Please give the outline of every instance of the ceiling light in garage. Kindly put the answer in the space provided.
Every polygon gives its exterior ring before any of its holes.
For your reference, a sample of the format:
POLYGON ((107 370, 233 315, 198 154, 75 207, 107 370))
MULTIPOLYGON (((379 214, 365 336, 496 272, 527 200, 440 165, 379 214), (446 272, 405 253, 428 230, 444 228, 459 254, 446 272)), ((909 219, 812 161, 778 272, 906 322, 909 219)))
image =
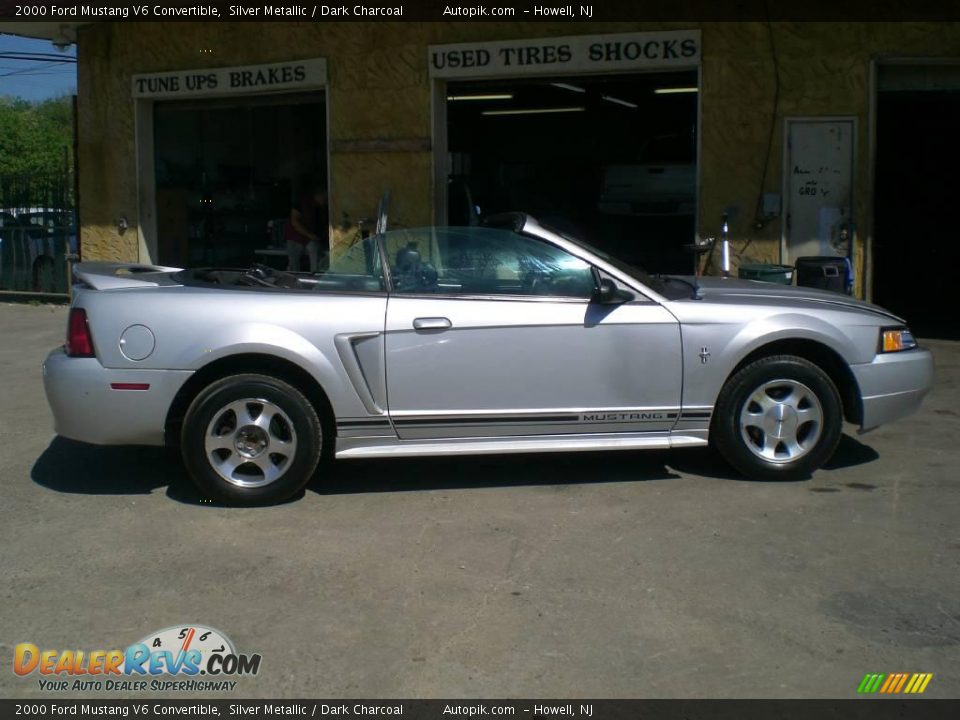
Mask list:
POLYGON ((478 101, 501 100, 511 100, 515 96, 511 93, 503 93, 501 94, 487 94, 465 95, 455 95, 447 96, 447 101, 478 101))
POLYGON ((601 97, 605 101, 623 106, 634 109, 638 107, 636 104, 617 98, 605 95, 601 97))
POLYGON ((673 87, 671 88, 656 88, 654 91, 655 94, 670 94, 693 93, 699 92, 697 87, 673 87))
POLYGON ((585 107, 560 107, 558 108, 539 108, 527 109, 505 110, 483 111, 481 115, 490 116, 521 115, 543 114, 562 113, 581 112, 585 111, 585 107))
POLYGON ((569 84, 563 83, 550 83, 551 86, 562 89, 568 90, 574 92, 581 93, 585 93, 586 89, 581 87, 569 84))

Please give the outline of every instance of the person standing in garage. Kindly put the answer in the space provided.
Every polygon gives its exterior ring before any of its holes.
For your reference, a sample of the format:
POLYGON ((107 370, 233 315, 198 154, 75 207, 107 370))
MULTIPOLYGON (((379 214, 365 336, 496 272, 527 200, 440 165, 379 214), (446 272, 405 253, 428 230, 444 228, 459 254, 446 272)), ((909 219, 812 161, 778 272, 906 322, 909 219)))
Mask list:
POLYGON ((327 190, 321 183, 308 181, 301 184, 302 191, 292 204, 289 220, 285 228, 285 238, 288 256, 288 271, 300 271, 304 250, 308 256, 310 273, 318 272, 320 256, 326 254, 329 246, 328 234, 329 218, 327 190))

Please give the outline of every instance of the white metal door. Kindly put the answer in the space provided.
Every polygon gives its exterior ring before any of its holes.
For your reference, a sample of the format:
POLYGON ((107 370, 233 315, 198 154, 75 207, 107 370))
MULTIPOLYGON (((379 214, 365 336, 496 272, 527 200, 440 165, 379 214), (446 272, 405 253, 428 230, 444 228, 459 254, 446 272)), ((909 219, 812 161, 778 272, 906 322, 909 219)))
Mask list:
POLYGON ((851 221, 855 128, 854 118, 828 118, 824 119, 787 119, 785 129, 784 196, 785 200, 782 262, 791 263, 801 256, 846 256, 849 252, 847 235, 840 232, 851 221))

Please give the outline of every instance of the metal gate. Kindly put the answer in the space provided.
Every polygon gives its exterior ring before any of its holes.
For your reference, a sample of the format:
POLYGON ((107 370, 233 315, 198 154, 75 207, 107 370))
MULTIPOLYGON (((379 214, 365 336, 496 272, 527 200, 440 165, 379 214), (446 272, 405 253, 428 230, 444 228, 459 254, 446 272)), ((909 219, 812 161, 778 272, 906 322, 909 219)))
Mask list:
POLYGON ((0 176, 0 290, 58 293, 68 293, 69 255, 78 253, 78 235, 72 188, 72 176, 66 172, 46 175, 30 175, 0 176))

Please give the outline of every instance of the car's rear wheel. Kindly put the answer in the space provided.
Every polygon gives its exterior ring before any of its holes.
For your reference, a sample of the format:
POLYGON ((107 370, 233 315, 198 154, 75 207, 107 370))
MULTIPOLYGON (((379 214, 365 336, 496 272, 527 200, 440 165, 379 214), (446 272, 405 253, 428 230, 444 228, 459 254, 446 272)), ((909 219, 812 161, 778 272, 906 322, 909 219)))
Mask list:
POLYGON ((828 375, 816 365, 800 357, 782 355, 762 358, 744 367, 728 380, 718 398, 711 430, 711 439, 718 450, 733 467, 747 477, 762 480, 791 480, 805 478, 829 459, 836 449, 842 430, 842 403, 836 387, 828 375))
POLYGON ((186 467, 201 493, 208 498, 233 505, 257 505, 284 501, 299 492, 312 477, 320 458, 323 439, 321 424, 316 411, 302 393, 286 382, 266 375, 242 374, 227 377, 213 383, 202 391, 189 406, 182 428, 181 449, 186 467))

